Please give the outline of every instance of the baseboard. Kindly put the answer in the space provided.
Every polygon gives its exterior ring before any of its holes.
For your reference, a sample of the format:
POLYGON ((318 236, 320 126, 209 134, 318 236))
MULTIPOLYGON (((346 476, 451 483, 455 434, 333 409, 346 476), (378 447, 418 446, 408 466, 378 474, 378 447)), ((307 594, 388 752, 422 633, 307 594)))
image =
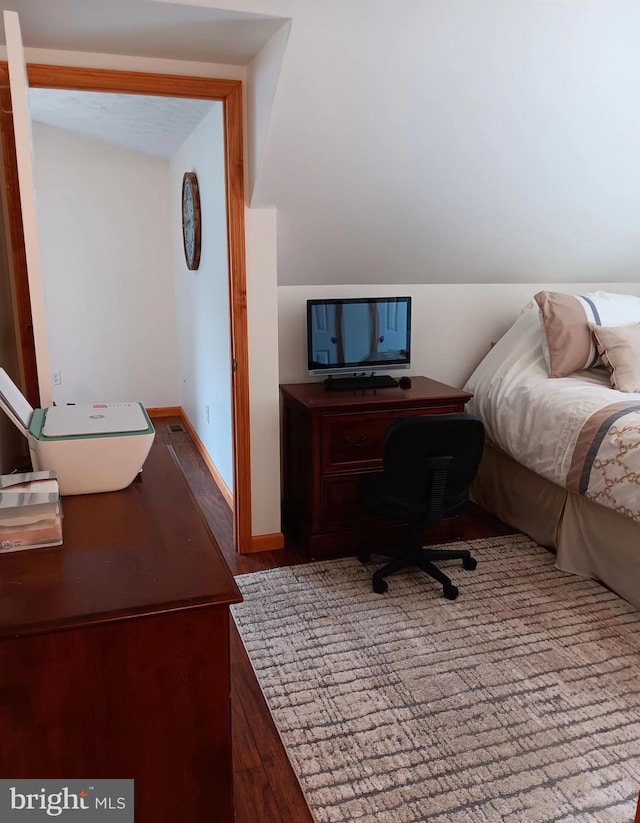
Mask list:
POLYGON ((197 450, 204 461, 217 487, 232 511, 234 505, 233 494, 226 484, 212 460, 208 452, 190 421, 183 408, 181 406, 178 411, 178 415, 192 439, 197 450))
POLYGON ((251 545, 248 551, 243 552, 245 553, 255 553, 276 550, 280 550, 284 548, 284 535, 279 532, 277 533, 256 535, 252 536, 251 545))
POLYGON ((147 413, 150 418, 183 417, 181 407, 177 406, 173 407, 160 407, 146 408, 147 413))
MULTIPOLYGON (((179 417, 185 429, 189 434, 198 452, 205 463, 212 478, 226 502, 232 510, 234 504, 233 495, 223 479, 183 408, 178 407, 147 408, 148 417, 154 418, 179 417)), ((249 554, 283 549, 285 544, 283 533, 277 533, 253 535, 249 548, 244 550, 242 554, 249 554)))

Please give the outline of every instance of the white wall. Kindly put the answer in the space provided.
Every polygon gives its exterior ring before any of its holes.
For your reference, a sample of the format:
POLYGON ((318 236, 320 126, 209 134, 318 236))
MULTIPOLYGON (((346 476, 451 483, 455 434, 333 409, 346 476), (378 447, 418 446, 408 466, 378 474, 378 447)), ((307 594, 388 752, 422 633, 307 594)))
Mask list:
POLYGON ((252 240, 247 246, 247 270, 252 275, 247 307, 248 319, 249 366, 251 380, 250 395, 251 461, 252 481, 252 534, 273 534, 280 531, 280 456, 278 334, 279 327, 277 277, 276 210, 245 209, 247 235, 252 240))
POLYGON ((423 375, 461 388, 491 346, 509 327, 536 292, 546 289, 575 293, 583 293, 601 289, 618 293, 640 294, 640 283, 544 284, 410 284, 389 286, 369 285, 354 285, 303 287, 278 287, 280 378, 281 383, 319 381, 318 377, 308 377, 306 373, 306 300, 320 298, 388 296, 410 295, 412 299, 412 369, 395 375, 423 375))
POLYGON ((291 27, 290 22, 274 34, 249 65, 246 89, 246 102, 247 120, 251 125, 246 135, 247 155, 248 160, 246 178, 247 202, 251 204, 252 194, 256 187, 256 178, 260 170, 262 150, 268 135, 279 78, 291 27))
POLYGON ((278 279, 279 285, 498 282, 585 282, 637 280, 640 267, 638 148, 640 135, 640 47, 640 3, 636 0, 335 0, 301 0, 297 3, 251 205, 278 208, 278 279))
POLYGON ((217 104, 170 160, 171 196, 171 236, 173 240, 173 264, 175 288, 180 394, 180 403, 228 488, 233 492, 233 459, 229 282, 228 276, 225 168, 221 104, 217 104), (183 173, 189 171, 196 172, 200 192, 202 219, 202 239, 200 265, 196 271, 188 271, 184 258, 180 216, 183 173))
POLYGON ((178 405, 176 339, 169 201, 169 162, 34 122, 35 181, 49 351, 52 371, 61 373, 62 385, 53 387, 56 403, 137 400, 150 407, 178 405))

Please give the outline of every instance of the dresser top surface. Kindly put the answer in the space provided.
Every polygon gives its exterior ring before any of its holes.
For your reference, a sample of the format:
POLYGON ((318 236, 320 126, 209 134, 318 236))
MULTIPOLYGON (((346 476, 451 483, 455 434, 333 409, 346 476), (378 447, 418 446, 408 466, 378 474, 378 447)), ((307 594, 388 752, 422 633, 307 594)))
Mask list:
POLYGON ((232 575, 211 533, 172 451, 162 444, 153 445, 145 464, 141 480, 119 492, 63 497, 63 546, 0 554, 0 639, 66 628, 76 628, 99 623, 204 606, 239 602, 241 597, 232 575))
POLYGON ((373 408, 382 408, 399 405, 444 404, 449 402, 464 403, 472 397, 470 393, 426 377, 417 376, 411 378, 411 386, 407 388, 398 387, 388 387, 377 389, 337 390, 327 390, 322 382, 312 382, 292 384, 282 384, 280 388, 283 395, 307 408, 329 411, 355 405, 373 408))

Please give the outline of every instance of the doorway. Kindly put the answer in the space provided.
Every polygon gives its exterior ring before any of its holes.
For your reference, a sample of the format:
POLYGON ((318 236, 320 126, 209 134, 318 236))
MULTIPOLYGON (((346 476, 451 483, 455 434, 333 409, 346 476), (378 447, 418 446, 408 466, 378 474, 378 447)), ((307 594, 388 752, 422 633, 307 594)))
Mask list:
MULTIPOLYGON (((234 508, 234 543, 237 551, 251 551, 250 454, 249 429, 249 390, 244 227, 244 195, 241 81, 169 75, 163 75, 39 65, 31 65, 27 67, 30 88, 65 89, 199 99, 221 101, 223 111, 224 155, 226 186, 230 345, 231 355, 231 396, 234 508)), ((33 405, 37 405, 33 377, 36 373, 30 313, 26 267, 15 224, 19 220, 20 206, 17 177, 10 168, 12 157, 15 164, 15 146, 13 152, 7 144, 14 136, 3 122, 3 147, 7 172, 8 212, 12 228, 12 257, 17 318, 27 393, 33 405)))

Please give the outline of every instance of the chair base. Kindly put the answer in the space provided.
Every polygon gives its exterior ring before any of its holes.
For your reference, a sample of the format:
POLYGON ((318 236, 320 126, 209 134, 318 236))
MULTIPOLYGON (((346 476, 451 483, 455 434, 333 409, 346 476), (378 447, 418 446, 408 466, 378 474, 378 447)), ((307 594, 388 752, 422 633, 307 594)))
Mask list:
POLYGON ((381 594, 387 592, 388 584, 385 578, 403 569, 413 567, 420 569, 441 584, 444 597, 451 600, 455 600, 460 592, 447 575, 434 565, 432 561, 459 559, 463 561, 463 567, 467 570, 474 570, 478 563, 468 550, 431 549, 426 547, 422 547, 415 551, 407 552, 379 549, 372 550, 364 549, 358 551, 357 555, 359 562, 368 562, 372 554, 378 554, 391 558, 389 562, 372 575, 372 586, 375 593, 381 594))

